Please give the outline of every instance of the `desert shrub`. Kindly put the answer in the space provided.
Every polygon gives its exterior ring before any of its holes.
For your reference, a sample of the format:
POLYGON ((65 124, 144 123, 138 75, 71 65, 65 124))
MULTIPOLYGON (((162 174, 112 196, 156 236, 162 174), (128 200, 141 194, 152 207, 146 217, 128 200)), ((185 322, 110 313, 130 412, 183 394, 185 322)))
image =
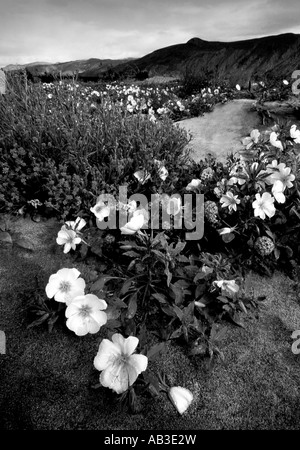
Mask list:
POLYGON ((8 94, 0 101, 0 144, 1 210, 5 211, 13 207, 19 209, 23 203, 35 198, 65 217, 67 211, 71 214, 79 211, 84 205, 88 210, 92 200, 101 191, 108 191, 130 181, 135 170, 156 158, 165 160, 169 167, 175 172, 187 141, 186 133, 174 127, 169 119, 165 118, 155 125, 146 114, 131 114, 122 108, 112 105, 109 109, 99 101, 97 108, 91 108, 90 103, 86 101, 87 93, 84 89, 80 90, 78 85, 69 85, 69 89, 59 84, 49 91, 49 86, 27 84, 25 91, 20 83, 9 89, 8 94))

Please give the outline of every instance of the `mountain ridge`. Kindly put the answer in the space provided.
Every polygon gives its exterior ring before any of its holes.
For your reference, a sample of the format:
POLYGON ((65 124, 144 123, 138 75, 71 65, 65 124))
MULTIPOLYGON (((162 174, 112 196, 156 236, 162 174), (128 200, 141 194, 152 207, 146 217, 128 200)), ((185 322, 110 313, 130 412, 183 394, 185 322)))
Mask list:
POLYGON ((110 80, 136 76, 138 74, 143 73, 147 76, 170 76, 181 77, 187 73, 198 75, 205 73, 220 79, 228 78, 233 83, 238 83, 246 86, 250 80, 257 79, 268 74, 289 78, 295 70, 300 69, 300 34, 284 33, 284 34, 274 35, 244 40, 223 42, 219 41, 209 41, 196 37, 191 38, 187 42, 176 44, 158 49, 139 58, 115 59, 117 60, 92 58, 85 60, 79 60, 53 64, 27 65, 26 69, 32 78, 40 78, 44 75, 54 75, 71 76, 77 73, 79 79, 85 80, 112 79, 110 80))

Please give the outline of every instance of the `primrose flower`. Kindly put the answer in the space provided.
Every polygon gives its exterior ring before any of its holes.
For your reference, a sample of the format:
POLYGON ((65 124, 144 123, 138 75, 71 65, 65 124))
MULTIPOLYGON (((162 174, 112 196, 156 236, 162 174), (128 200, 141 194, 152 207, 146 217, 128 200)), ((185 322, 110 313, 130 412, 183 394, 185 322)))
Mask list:
POLYGON ((132 113, 134 110, 134 108, 132 104, 128 104, 127 107, 127 111, 132 113))
POLYGON ((292 139, 293 139, 296 144, 299 144, 300 142, 300 130, 298 129, 297 129, 296 125, 292 125, 290 129, 290 135, 292 139))
POLYGON ((136 209, 138 210, 134 211, 132 216, 130 220, 126 224, 126 225, 120 228, 121 232, 121 234, 130 235, 134 234, 142 228, 148 219, 147 220, 147 215, 148 215, 147 211, 143 209, 136 209))
POLYGON ((249 137, 244 138, 242 142, 245 147, 246 145, 246 149, 250 149, 254 144, 258 143, 259 138, 260 134, 259 130, 255 129, 253 130, 252 130, 249 137))
POLYGON ((181 199, 179 198, 177 198, 173 197, 175 198, 170 198, 166 208, 166 212, 170 215, 177 215, 181 210, 181 199))
POLYGON ((65 313, 67 320, 66 324, 69 329, 75 332, 76 335, 81 336, 85 335, 89 333, 93 334, 98 332, 102 325, 106 324, 107 320, 107 315, 103 310, 107 308, 107 303, 103 300, 92 294, 88 294, 86 295, 76 296, 67 307, 65 313))
POLYGON ((272 132, 270 135, 270 141, 271 145, 275 147, 281 149, 279 150, 283 151, 283 146, 281 142, 277 138, 279 134, 275 132, 272 132))
POLYGON ((234 281, 236 280, 217 280, 219 281, 214 281, 213 284, 219 287, 225 293, 229 295, 233 295, 237 293, 239 290, 239 285, 234 281))
POLYGON ((227 191, 226 194, 221 197, 220 202, 222 204, 221 207, 228 207, 229 211, 237 211, 237 204, 241 203, 240 202, 237 195, 233 195, 233 193, 229 191, 227 191))
POLYGON ((126 339, 120 334, 117 333, 112 336, 112 341, 104 338, 100 344, 98 352, 94 360, 94 365, 97 370, 101 371, 100 378, 100 382, 102 386, 107 387, 113 390, 118 394, 125 392, 136 380, 140 373, 141 373, 147 369, 148 359, 145 355, 135 354, 134 353, 139 341, 138 337, 130 336, 126 339))
POLYGON ((233 226, 235 227, 225 227, 218 230, 219 234, 221 235, 225 235, 231 233, 235 231, 237 227, 237 225, 233 226))
POLYGON ((256 199, 252 204, 252 206, 254 210, 254 216, 257 216, 264 220, 266 216, 266 215, 270 218, 274 216, 275 212, 276 211, 273 202, 274 204, 274 199, 269 192, 264 192, 261 197, 259 193, 255 195, 256 199))
POLYGON ((151 176, 150 175, 147 171, 143 170, 141 170, 136 172, 132 175, 142 184, 143 184, 150 179, 151 176))
POLYGON ((168 176, 168 171, 165 167, 161 161, 154 159, 154 162, 157 167, 158 171, 158 174, 160 178, 164 181, 165 181, 168 176))
POLYGON ((192 392, 185 388, 178 386, 169 389, 168 394, 169 398, 174 406, 180 414, 183 414, 188 408, 192 402, 193 400, 193 396, 192 392))
POLYGON ((79 277, 80 273, 76 268, 68 269, 70 268, 64 268, 59 270, 56 274, 51 275, 45 289, 48 298, 54 298, 56 301, 68 304, 77 296, 84 295, 85 283, 84 279, 79 277))
POLYGON ((273 185, 272 188, 272 193, 275 199, 278 203, 285 203, 285 196, 283 193, 283 192, 285 188, 283 184, 280 180, 276 180, 273 185))
POLYGON ((70 228, 74 231, 79 231, 86 225, 86 221, 83 218, 77 217, 75 221, 68 221, 64 223, 66 224, 62 226, 61 230, 70 229, 70 228))
POLYGON ((192 181, 187 185, 186 190, 191 191, 189 190, 199 189, 201 185, 201 183, 202 183, 200 179, 192 179, 192 181))
POLYGON ((60 245, 64 245, 64 249, 63 251, 64 253, 68 253, 71 249, 75 250, 77 245, 81 242, 81 238, 77 235, 75 231, 68 229, 64 228, 66 229, 61 229, 58 233, 56 240, 57 244, 60 245))
POLYGON ((110 212, 110 207, 105 204, 101 199, 95 206, 90 208, 90 210, 96 217, 99 221, 103 221, 104 219, 105 218, 109 216, 110 212))
POLYGON ((279 170, 274 171, 268 178, 268 181, 272 184, 273 184, 278 180, 282 181, 283 187, 283 192, 287 186, 288 189, 289 188, 293 187, 293 183, 292 183, 295 179, 295 175, 291 174, 291 168, 287 167, 283 167, 285 163, 282 163, 277 166, 279 170))

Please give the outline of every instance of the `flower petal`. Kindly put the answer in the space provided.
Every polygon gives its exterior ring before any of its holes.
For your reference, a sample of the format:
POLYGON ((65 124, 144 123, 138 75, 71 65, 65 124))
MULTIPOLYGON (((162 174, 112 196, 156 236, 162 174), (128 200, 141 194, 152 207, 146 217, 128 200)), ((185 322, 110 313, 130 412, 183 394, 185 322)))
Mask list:
MULTIPOLYGON (((137 376, 141 373, 147 369, 148 363, 148 358, 144 355, 138 354, 134 354, 129 357, 128 362, 129 365, 134 368, 137 374, 137 376)), ((134 383, 131 378, 131 374, 129 374, 130 376, 130 385, 134 383)))
POLYGON ((118 394, 125 392, 128 389, 129 385, 128 373, 126 368, 124 364, 112 364, 107 367, 100 375, 100 382, 102 386, 107 387, 113 390, 118 394))
POLYGON ((101 371, 106 369, 115 359, 121 355, 121 350, 119 346, 114 344, 114 343, 107 339, 103 339, 99 347, 98 353, 97 354, 94 359, 94 365, 97 370, 101 371))
POLYGON ((83 320, 81 316, 79 314, 75 315, 74 315, 67 319, 66 324, 67 327, 77 335, 80 336, 86 335, 88 332, 87 324, 85 320, 83 320))

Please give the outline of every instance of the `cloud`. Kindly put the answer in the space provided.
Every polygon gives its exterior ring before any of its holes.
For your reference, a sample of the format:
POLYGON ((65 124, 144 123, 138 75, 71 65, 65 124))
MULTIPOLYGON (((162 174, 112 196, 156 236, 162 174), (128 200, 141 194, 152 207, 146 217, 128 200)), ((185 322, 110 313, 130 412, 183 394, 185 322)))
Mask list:
POLYGON ((14 62, 25 63, 36 60, 54 62, 93 57, 104 58, 140 57, 157 49, 186 41, 193 37, 198 37, 208 40, 233 41, 289 32, 300 33, 299 17, 300 13, 300 4, 298 0, 227 0, 212 0, 208 2, 203 0, 153 0, 149 1, 137 0, 32 0, 1 0, 0 15, 0 66, 14 62))

